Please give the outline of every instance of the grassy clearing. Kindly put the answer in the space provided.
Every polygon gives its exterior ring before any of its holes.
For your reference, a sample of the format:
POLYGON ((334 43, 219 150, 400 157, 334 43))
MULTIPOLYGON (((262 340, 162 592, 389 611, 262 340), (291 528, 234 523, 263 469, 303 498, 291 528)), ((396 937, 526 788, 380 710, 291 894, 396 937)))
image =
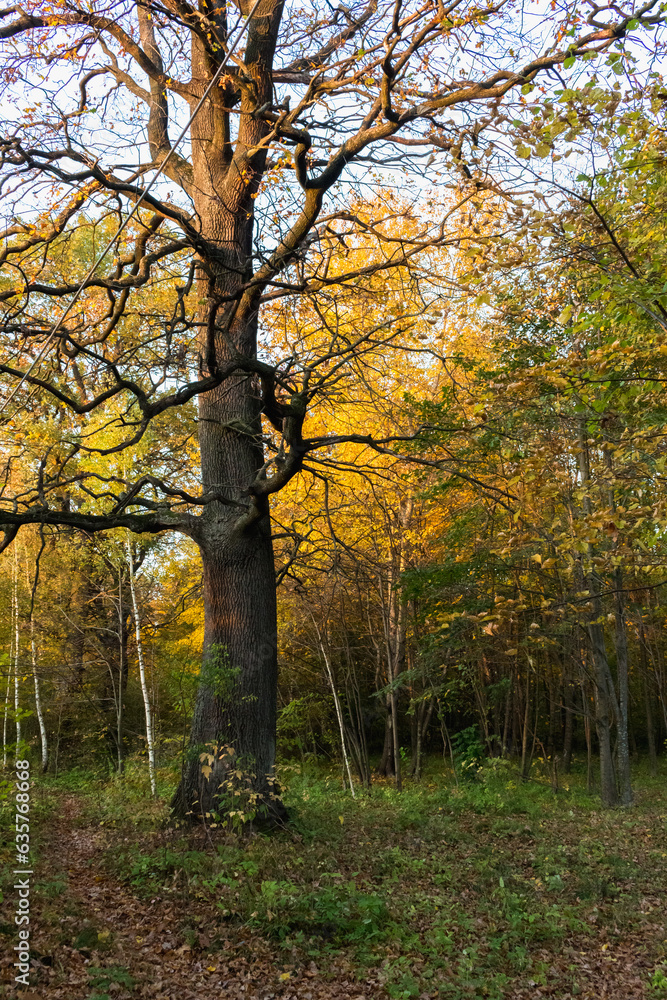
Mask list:
MULTIPOLYGON (((214 953, 223 947, 219 929, 246 928, 268 941, 282 960, 295 968, 313 961, 324 969, 331 954, 344 955, 360 980, 373 975, 396 1000, 422 997, 512 997, 541 987, 562 998, 584 992, 592 960, 615 962, 621 983, 629 943, 640 954, 647 996, 667 998, 667 932, 664 926, 664 894, 667 887, 666 780, 637 775, 637 804, 632 810, 602 811, 596 798, 586 794, 576 773, 555 796, 544 778, 522 784, 509 764, 491 760, 473 780, 456 786, 437 760, 431 760, 420 783, 409 784, 400 796, 388 784, 376 784, 371 795, 352 799, 335 775, 314 766, 291 766, 282 775, 292 819, 290 830, 246 840, 228 834, 210 843, 198 835, 166 829, 167 801, 146 802, 144 774, 131 769, 122 781, 99 781, 91 791, 90 775, 49 785, 47 799, 67 791, 82 798, 79 823, 111 828, 105 868, 141 899, 187 901, 198 918, 181 922, 177 931, 184 944, 214 953)), ((41 888, 45 898, 63 891, 57 876, 41 888)), ((90 985, 100 996, 107 991, 102 979, 90 985)))

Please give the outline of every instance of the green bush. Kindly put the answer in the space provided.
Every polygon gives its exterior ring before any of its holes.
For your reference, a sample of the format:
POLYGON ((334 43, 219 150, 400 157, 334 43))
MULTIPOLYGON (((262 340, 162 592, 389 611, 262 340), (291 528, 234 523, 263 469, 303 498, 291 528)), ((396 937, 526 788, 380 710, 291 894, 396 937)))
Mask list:
POLYGON ((300 885, 293 882, 268 880, 261 883, 260 891, 248 901, 254 907, 249 923, 260 928, 270 936, 283 940, 290 937, 300 942, 315 937, 339 946, 362 942, 366 943, 383 937, 391 923, 386 903, 378 894, 359 891, 354 881, 342 882, 308 892, 300 885))
POLYGON ((485 756, 485 748, 480 739, 478 727, 473 725, 455 734, 451 739, 453 752, 459 779, 468 780, 475 780, 485 756))

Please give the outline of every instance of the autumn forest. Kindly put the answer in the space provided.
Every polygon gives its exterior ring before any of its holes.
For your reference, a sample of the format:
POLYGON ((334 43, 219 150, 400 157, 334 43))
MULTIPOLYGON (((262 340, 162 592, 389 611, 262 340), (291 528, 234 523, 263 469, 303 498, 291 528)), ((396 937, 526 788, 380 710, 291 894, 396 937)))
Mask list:
POLYGON ((667 98, 664 65, 666 5, 452 0, 289 4, 279 0, 214 4, 209 0, 35 0, 0 11, 2 126, 0 130, 0 594, 1 828, 0 995, 16 1000, 268 1000, 667 997, 667 435, 667 98))

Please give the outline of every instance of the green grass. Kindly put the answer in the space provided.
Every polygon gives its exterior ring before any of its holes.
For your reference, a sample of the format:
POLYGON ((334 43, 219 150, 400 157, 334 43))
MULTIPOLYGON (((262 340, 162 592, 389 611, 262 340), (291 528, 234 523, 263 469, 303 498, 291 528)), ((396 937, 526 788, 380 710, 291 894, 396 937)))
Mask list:
POLYGON ((93 989, 89 996, 89 1000, 111 1000, 111 991, 123 987, 129 990, 133 990, 135 983, 127 969, 122 966, 115 965, 102 968, 90 966, 88 970, 89 984, 93 989))
MULTIPOLYGON (((667 889, 667 847, 664 834, 667 800, 664 777, 652 780, 640 770, 636 775, 637 805, 631 810, 602 811, 597 797, 586 794, 581 773, 565 777, 556 796, 536 765, 533 781, 521 783, 512 764, 493 760, 482 767, 476 779, 457 785, 440 760, 427 760, 422 782, 408 783, 400 795, 389 783, 375 783, 371 794, 352 797, 342 789, 338 775, 316 765, 291 765, 282 772, 291 822, 289 830, 244 839, 225 833, 213 845, 182 830, 165 829, 167 795, 158 804, 146 802, 143 774, 133 773, 79 793, 85 800, 82 821, 112 828, 106 867, 139 897, 186 900, 197 911, 261 936, 286 959, 327 965, 327 955, 344 955, 360 980, 371 975, 397 1000, 426 995, 459 1000, 472 997, 496 1000, 557 977, 559 994, 579 992, 578 967, 568 956, 635 938, 651 960, 644 973, 648 995, 667 998, 666 946, 650 928, 656 922, 645 902, 667 889)), ((197 939, 196 921, 180 930, 185 944, 197 939)), ((100 997, 106 988, 94 983, 100 997)))
POLYGON ((79 804, 78 824, 88 826, 96 823, 113 827, 131 826, 140 829, 152 829, 169 820, 169 799, 178 776, 175 767, 159 768, 157 775, 158 796, 155 800, 151 799, 149 782, 145 760, 127 759, 122 775, 100 769, 88 769, 77 767, 63 773, 56 778, 50 775, 39 778, 37 783, 42 793, 51 799, 69 795, 76 797, 79 804))

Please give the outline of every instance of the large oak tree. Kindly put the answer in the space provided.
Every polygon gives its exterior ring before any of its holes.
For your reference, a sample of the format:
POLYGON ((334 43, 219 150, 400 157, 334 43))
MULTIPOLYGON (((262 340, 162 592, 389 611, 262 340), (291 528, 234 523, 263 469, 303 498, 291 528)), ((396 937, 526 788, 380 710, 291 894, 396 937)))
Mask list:
MULTIPOLYGON (((22 524, 68 525, 90 532, 122 526, 137 532, 181 531, 196 541, 202 558, 206 625, 202 677, 191 736, 193 752, 176 800, 181 813, 209 811, 229 773, 230 753, 221 752, 203 775, 198 752, 208 746, 235 748, 234 770, 252 771, 257 804, 281 814, 270 788, 275 746, 276 610, 269 499, 300 471, 307 456, 333 447, 343 435, 307 436, 308 405, 336 382, 343 365, 380 341, 400 338, 404 326, 332 336, 318 353, 277 357, 258 348, 264 304, 352 281, 414 259, 421 249, 456 238, 447 219, 432 220, 403 240, 379 218, 370 223, 345 204, 344 178, 361 193, 380 167, 399 176, 409 160, 426 181, 438 165, 469 186, 464 198, 493 183, 478 153, 485 130, 511 128, 503 104, 562 64, 616 47, 629 30, 657 22, 657 0, 624 10, 591 3, 529 14, 520 3, 427 0, 293 5, 264 0, 254 7, 243 41, 192 121, 183 147, 170 153, 161 182, 144 192, 224 59, 236 11, 231 4, 182 0, 53 0, 0 11, 5 85, 13 103, 0 145, 5 213, 2 341, 4 485, 0 515, 8 545, 22 524), (353 232, 383 248, 383 257, 344 273, 330 270, 331 253, 353 232), (102 247, 141 197, 141 207, 53 336, 53 326, 102 247), (191 483, 184 460, 196 419, 201 484, 191 483), (41 440, 26 430, 26 418, 40 423, 41 440)), ((361 427, 355 438, 371 447, 391 448, 395 442, 366 440, 361 427)))

